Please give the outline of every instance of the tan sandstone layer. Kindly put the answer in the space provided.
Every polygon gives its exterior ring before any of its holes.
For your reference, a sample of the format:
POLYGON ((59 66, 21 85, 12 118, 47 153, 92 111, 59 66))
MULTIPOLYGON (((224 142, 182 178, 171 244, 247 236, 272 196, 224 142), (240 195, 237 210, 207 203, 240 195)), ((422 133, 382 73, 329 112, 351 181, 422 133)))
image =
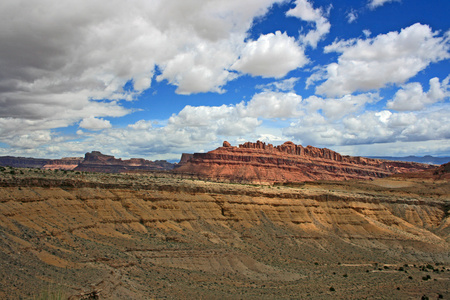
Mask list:
POLYGON ((416 298, 424 294, 450 296, 448 289, 450 269, 449 249, 450 237, 449 202, 450 188, 448 181, 422 177, 418 179, 378 179, 373 181, 321 182, 272 186, 237 185, 163 177, 119 174, 111 175, 41 172, 23 170, 24 174, 4 172, 0 181, 0 258, 2 263, 0 273, 0 299, 13 299, 35 295, 43 287, 59 288, 76 300, 95 292, 104 299, 195 298, 256 299, 353 297, 416 298), (433 269, 422 270, 421 265, 430 265, 433 269), (432 279, 426 281, 421 278, 431 274, 432 279))

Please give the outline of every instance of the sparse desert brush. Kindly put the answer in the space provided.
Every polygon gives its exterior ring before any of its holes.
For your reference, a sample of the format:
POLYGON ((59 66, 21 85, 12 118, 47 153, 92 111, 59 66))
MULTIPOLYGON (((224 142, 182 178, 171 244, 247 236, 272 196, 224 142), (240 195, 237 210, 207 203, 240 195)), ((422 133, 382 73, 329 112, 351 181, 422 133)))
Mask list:
POLYGON ((57 286, 57 287, 49 285, 47 288, 42 289, 38 296, 33 297, 34 300, 60 300, 67 299, 67 297, 64 292, 61 286, 57 286))

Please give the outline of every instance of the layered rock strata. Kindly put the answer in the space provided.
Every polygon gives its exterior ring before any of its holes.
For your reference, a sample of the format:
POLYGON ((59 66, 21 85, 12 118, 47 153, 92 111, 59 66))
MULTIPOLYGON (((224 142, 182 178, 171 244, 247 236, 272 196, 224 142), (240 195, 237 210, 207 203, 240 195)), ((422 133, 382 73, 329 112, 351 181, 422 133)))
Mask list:
POLYGON ((84 160, 74 169, 77 171, 99 172, 106 173, 117 173, 130 171, 137 170, 169 170, 173 168, 173 164, 167 162, 163 160, 159 161, 151 161, 140 158, 133 158, 126 160, 119 159, 109 155, 105 155, 98 151, 93 151, 89 153, 86 153, 84 160))
POLYGON ((359 179, 369 179, 385 177, 395 173, 412 172, 428 169, 429 165, 411 162, 401 162, 359 157, 345 156, 326 148, 318 148, 310 146, 305 147, 289 142, 276 146, 258 141, 254 143, 248 142, 235 147, 231 146, 228 142, 224 142, 222 147, 206 153, 195 153, 191 157, 185 156, 175 171, 212 179, 242 182, 267 183, 282 182, 294 182, 316 180, 336 180, 359 179))
POLYGON ((174 165, 164 160, 151 161, 140 158, 132 158, 128 160, 123 160, 109 155, 105 155, 98 151, 94 151, 85 154, 85 157, 67 157, 59 159, 47 159, 18 157, 6 156, 0 157, 0 166, 6 166, 18 168, 36 168, 50 170, 69 170, 86 171, 106 173, 115 173, 133 171, 163 171, 173 169, 174 165))
POLYGON ((61 159, 46 159, 34 158, 20 157, 4 156, 0 158, 0 166, 6 166, 20 168, 34 168, 49 169, 51 170, 56 169, 71 170, 75 168, 83 161, 83 157, 65 157, 61 159))
POLYGON ((83 160, 83 158, 81 157, 68 157, 66 158, 49 160, 42 168, 45 169, 54 170, 58 169, 63 170, 72 170, 76 168, 83 160))
POLYGON ((168 177, 143 176, 138 174, 78 174, 74 172, 34 172, 22 174, 0 173, 0 299, 37 298, 42 289, 53 291, 63 287, 69 299, 88 299, 88 293, 100 293, 100 299, 147 299, 151 298, 190 299, 307 299, 348 298, 349 292, 354 298, 417 299, 431 291, 442 294, 445 300, 449 297, 448 286, 450 276, 449 245, 450 237, 449 200, 450 187, 447 181, 428 179, 378 179, 373 181, 311 182, 288 186, 258 186, 207 182, 168 177), (422 264, 433 264, 434 272, 418 270, 422 264), (336 287, 336 292, 328 294, 330 284, 336 287), (432 280, 421 280, 425 275, 431 275, 432 280))
POLYGON ((21 168, 41 168, 45 165, 51 160, 49 159, 33 158, 23 157, 3 156, 1 157, 0 158, 0 166, 7 166, 21 168))

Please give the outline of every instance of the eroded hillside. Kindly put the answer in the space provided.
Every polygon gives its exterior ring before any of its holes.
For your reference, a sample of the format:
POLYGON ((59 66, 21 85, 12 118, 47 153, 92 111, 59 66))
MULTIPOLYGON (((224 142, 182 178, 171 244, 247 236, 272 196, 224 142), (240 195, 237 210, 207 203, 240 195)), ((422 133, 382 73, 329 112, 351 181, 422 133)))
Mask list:
POLYGON ((258 299, 299 298, 360 297, 415 298, 424 295, 449 297, 450 261, 449 181, 418 178, 382 179, 371 181, 314 182, 288 185, 262 186, 215 183, 157 175, 104 174, 43 171, 23 169, 7 170, 1 173, 0 214, 1 298, 34 297, 44 289, 59 290, 76 300, 96 293, 103 299, 194 298, 258 299))

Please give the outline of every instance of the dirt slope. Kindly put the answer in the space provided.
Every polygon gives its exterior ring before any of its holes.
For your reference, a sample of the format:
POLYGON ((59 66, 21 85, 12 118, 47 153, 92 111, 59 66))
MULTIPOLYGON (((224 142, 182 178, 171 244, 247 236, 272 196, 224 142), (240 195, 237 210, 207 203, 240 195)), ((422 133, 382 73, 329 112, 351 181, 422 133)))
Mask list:
POLYGON ((247 299, 312 298, 416 298, 424 295, 449 297, 450 268, 449 247, 450 240, 449 201, 450 187, 447 181, 408 179, 383 179, 372 181, 321 182, 271 186, 224 184, 175 178, 119 174, 115 175, 23 170, 14 173, 4 171, 1 177, 0 208, 0 299, 32 297, 46 289, 60 291, 74 299, 81 299, 92 293, 99 294, 101 299, 141 299, 158 298, 181 299, 204 298, 247 299))

